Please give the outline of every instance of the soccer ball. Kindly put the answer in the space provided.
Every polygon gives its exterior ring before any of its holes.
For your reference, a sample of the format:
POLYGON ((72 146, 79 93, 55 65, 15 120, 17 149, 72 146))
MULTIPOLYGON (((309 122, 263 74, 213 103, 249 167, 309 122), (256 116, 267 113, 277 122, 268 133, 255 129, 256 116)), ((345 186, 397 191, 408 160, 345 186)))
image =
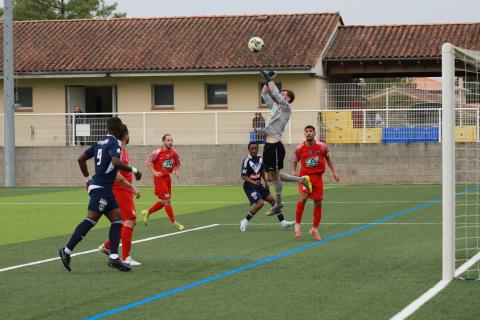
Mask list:
POLYGON ((252 52, 256 53, 260 52, 263 49, 265 45, 263 39, 262 39, 259 37, 252 37, 248 42, 248 47, 252 52))

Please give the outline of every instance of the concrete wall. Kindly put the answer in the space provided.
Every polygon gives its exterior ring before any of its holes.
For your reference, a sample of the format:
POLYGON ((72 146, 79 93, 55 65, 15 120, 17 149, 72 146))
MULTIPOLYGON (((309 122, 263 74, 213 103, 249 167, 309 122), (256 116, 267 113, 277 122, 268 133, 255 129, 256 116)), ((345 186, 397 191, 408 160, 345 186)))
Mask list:
MULTIPOLYGON (((366 144, 334 145, 330 146, 336 167, 342 179, 342 183, 353 184, 433 183, 441 183, 441 145, 435 143, 419 144, 366 144)), ((202 146, 178 146, 177 149, 183 162, 182 179, 174 179, 174 184, 189 185, 232 185, 241 183, 239 178, 241 161, 246 154, 246 146, 240 145, 206 145, 202 146)), ((17 182, 19 186, 77 186, 82 184, 83 180, 75 159, 84 149, 80 147, 18 147, 17 152, 17 182)), ((129 146, 128 150, 132 164, 139 167, 145 173, 145 177, 139 185, 152 185, 151 174, 147 171, 144 162, 155 146, 129 146)), ((286 167, 289 173, 291 155, 295 146, 287 145, 286 167)), ((3 161, 3 149, 0 149, 0 178, 2 186, 4 182, 3 161)), ((91 160, 89 165, 94 164, 91 160)))

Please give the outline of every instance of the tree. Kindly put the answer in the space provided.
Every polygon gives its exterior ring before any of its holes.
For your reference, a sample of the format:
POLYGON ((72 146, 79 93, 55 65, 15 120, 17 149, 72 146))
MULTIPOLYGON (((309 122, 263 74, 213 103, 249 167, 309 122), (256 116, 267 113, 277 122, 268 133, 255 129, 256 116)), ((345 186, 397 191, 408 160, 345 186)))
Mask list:
MULTIPOLYGON (((109 5, 105 3, 105 0, 15 0, 14 9, 14 20, 20 21, 25 20, 41 20, 64 19, 85 19, 94 18, 125 17, 126 13, 118 12, 116 11, 118 4, 116 1, 109 5)), ((3 9, 1 9, 0 15, 3 16, 3 9)))

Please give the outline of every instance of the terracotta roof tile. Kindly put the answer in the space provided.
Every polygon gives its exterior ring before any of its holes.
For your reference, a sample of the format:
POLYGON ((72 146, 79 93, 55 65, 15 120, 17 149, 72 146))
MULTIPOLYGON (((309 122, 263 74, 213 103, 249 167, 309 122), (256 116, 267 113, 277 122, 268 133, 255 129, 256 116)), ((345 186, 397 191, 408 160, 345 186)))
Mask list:
POLYGON ((325 57, 326 60, 372 59, 393 58, 439 58, 441 55, 441 45, 447 41, 459 47, 474 50, 480 50, 480 23, 467 23, 465 24, 439 24, 405 25, 363 26, 343 26, 339 28, 335 39, 329 49, 325 57))
MULTIPOLYGON (((19 73, 79 72, 114 71, 120 72, 139 71, 212 70, 225 69, 245 69, 262 67, 307 69, 314 66, 324 50, 331 35, 341 21, 339 13, 325 14, 294 14, 257 16, 253 15, 231 16, 156 18, 144 19, 103 19, 15 22, 14 27, 15 59, 15 70, 19 73), (253 36, 261 36, 267 45, 262 53, 252 54, 247 47, 248 39, 253 36)), ((0 43, 3 43, 3 29, 0 33, 0 43)), ((3 50, 0 54, 0 61, 3 61, 3 50)))

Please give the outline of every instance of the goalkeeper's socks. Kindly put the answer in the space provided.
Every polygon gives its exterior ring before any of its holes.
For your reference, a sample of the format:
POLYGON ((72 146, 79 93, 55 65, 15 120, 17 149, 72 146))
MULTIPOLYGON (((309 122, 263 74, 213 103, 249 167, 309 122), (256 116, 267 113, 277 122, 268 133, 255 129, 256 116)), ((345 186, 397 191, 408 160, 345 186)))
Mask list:
POLYGON ((304 212, 305 204, 303 201, 298 201, 296 207, 296 223, 299 224, 301 223, 303 212, 304 212))
POLYGON ((255 215, 250 212, 249 211, 245 217, 246 220, 249 221, 254 217, 254 216, 255 215))
POLYGON ((120 242, 121 229, 122 225, 122 220, 118 220, 113 222, 112 221, 109 232, 110 248, 111 258, 114 259, 116 258, 112 258, 112 255, 118 255, 118 249, 120 242))
POLYGON ((315 206, 314 208, 313 219, 313 226, 314 228, 318 228, 319 227, 322 215, 322 208, 320 205, 319 207, 315 206))
POLYGON ((70 251, 70 252, 74 250, 75 246, 83 239, 90 230, 90 229, 94 227, 96 223, 97 222, 93 220, 88 218, 85 218, 76 228, 69 241, 66 246, 70 251))
POLYGON ((160 202, 156 202, 148 211, 148 214, 154 213, 154 212, 158 211, 163 208, 164 205, 162 201, 158 201, 160 202))
POLYGON ((274 181, 273 184, 275 189, 275 193, 276 205, 278 206, 282 203, 282 199, 281 195, 282 191, 282 182, 280 181, 274 181))
POLYGON ((288 182, 302 182, 303 178, 303 177, 289 175, 289 174, 282 172, 280 172, 279 175, 281 179, 281 181, 288 182))
POLYGON ((167 206, 166 205, 165 210, 172 224, 175 223, 175 219, 173 211, 173 208, 171 206, 167 206))

